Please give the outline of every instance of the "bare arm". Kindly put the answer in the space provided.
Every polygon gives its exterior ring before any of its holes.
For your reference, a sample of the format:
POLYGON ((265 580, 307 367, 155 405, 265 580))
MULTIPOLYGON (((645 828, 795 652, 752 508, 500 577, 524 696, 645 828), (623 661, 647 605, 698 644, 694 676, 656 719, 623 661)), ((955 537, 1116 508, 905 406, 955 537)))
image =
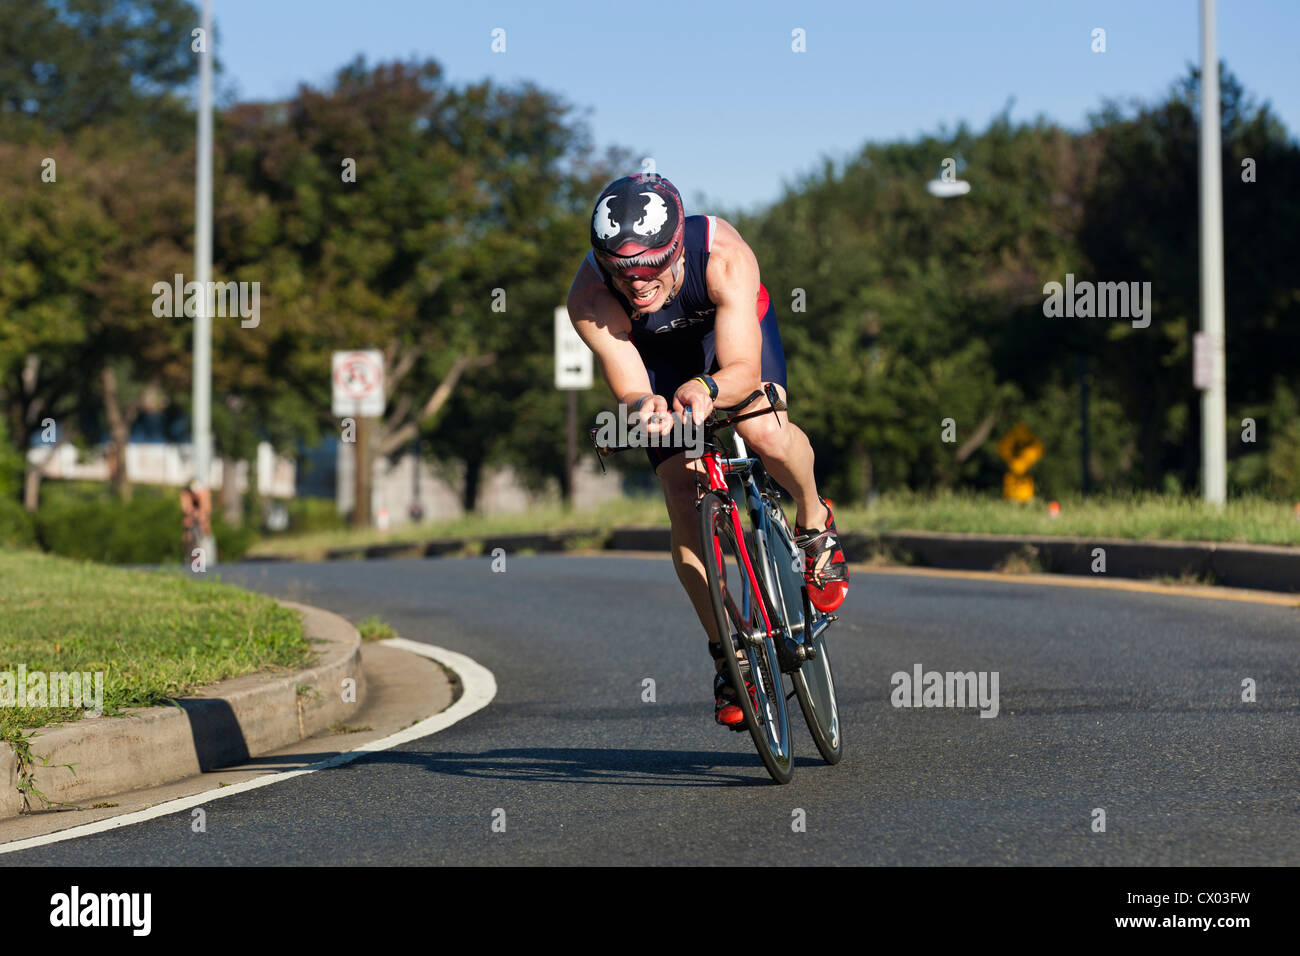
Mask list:
POLYGON ((706 272, 706 283, 710 299, 716 305, 715 346, 719 370, 712 376, 718 388, 718 397, 709 402, 707 389, 699 382, 691 381, 682 385, 674 396, 673 407, 679 411, 690 405, 694 419, 701 422, 711 412, 714 403, 725 406, 740 402, 760 386, 762 337, 755 310, 761 281, 756 256, 736 230, 723 219, 719 219, 706 272))
MULTIPOLYGON (((571 286, 567 303, 570 319, 576 331, 591 350, 600 364, 602 373, 618 402, 634 409, 649 396, 655 401, 647 404, 646 411, 667 411, 667 402, 661 396, 653 396, 645 364, 631 339, 631 320, 584 260, 571 286)), ((665 422, 654 431, 665 431, 671 427, 671 422, 665 422)))

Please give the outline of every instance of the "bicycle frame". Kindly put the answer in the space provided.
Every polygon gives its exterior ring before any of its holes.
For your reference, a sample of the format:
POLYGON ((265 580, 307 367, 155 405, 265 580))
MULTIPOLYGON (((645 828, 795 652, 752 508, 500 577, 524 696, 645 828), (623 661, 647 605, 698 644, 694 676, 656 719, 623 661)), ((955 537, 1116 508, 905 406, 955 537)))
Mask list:
MULTIPOLYGON (((757 530, 761 519, 761 500, 752 470, 761 465, 758 459, 744 456, 743 440, 737 435, 735 439, 742 453, 740 458, 722 458, 718 452, 710 450, 700 457, 708 479, 709 489, 723 493, 735 504, 735 499, 726 480, 726 474, 738 474, 757 530)), ((745 591, 742 597, 742 613, 747 620, 751 618, 750 601, 752 593, 763 593, 751 562, 748 547, 744 546, 745 532, 740 520, 740 509, 734 506, 731 510, 731 520, 746 571, 745 591)), ((768 635, 778 636, 766 611, 771 601, 762 601, 758 606, 768 635)), ((723 559, 715 539, 714 558, 721 566, 723 559)))
MULTIPOLYGON (((738 457, 726 458, 712 448, 700 457, 708 479, 708 489, 725 494, 734 504, 738 502, 727 481, 729 475, 737 477, 754 533, 756 557, 751 563, 749 547, 742 547, 741 554, 747 574, 741 612, 748 620, 752 593, 762 593, 766 598, 758 605, 768 634, 772 635, 783 658, 792 654, 799 659, 804 659, 786 641, 811 647, 833 620, 829 615, 813 611, 810 629, 805 627, 809 622, 796 623, 788 620, 787 597, 775 562, 783 560, 789 565, 802 560, 789 534, 768 510, 780 508, 775 502, 765 498, 757 475, 766 475, 760 459, 749 455, 742 437, 734 435, 738 457), (768 607, 781 619, 775 622, 768 619, 768 607), (762 577, 755 572, 754 563, 758 564, 762 577)), ((734 507, 731 513, 734 531, 739 542, 745 542, 744 528, 740 520, 740 507, 734 507)), ((721 561, 715 545, 715 560, 721 561)))
MULTIPOLYGON (((712 440, 700 459, 706 476, 697 480, 701 493, 717 491, 733 504, 731 516, 733 530, 739 543, 745 572, 742 613, 749 619, 751 594, 763 594, 766 599, 760 606, 764 629, 769 635, 784 637, 776 642, 780 655, 788 663, 792 654, 800 661, 811 655, 816 640, 836 617, 815 611, 805 602, 802 616, 811 618, 810 636, 800 624, 788 621, 787 598, 776 561, 785 560, 797 568, 803 559, 783 516, 778 523, 769 510, 775 511, 780 507, 768 498, 758 476, 767 476, 760 459, 749 454, 740 434, 734 434, 738 457, 726 457, 712 440), (727 482, 728 475, 737 477, 753 528, 758 571, 754 566, 741 521, 737 498, 727 482), (782 618, 775 623, 769 618, 767 606, 782 618), (803 646, 802 653, 792 650, 786 641, 803 646), (779 604, 771 600, 775 596, 781 599, 779 604)), ((736 411, 765 393, 770 407, 761 411, 740 414, 721 423, 719 427, 729 427, 740 421, 786 408, 771 384, 728 411, 736 411)), ((603 472, 605 457, 624 448, 602 446, 597 440, 598 429, 592 427, 588 433, 603 472)), ((721 563, 722 557, 715 542, 714 560, 721 563)))

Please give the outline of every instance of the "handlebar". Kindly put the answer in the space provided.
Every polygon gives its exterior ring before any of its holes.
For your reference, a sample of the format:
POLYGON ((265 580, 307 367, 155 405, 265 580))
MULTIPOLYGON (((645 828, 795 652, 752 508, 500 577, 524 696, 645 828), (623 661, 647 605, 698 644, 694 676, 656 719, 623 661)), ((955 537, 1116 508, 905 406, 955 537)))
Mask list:
MULTIPOLYGON (((770 412, 774 414, 788 409, 787 403, 781 399, 775 385, 768 383, 761 389, 755 390, 739 403, 729 406, 714 406, 714 415, 702 424, 707 442, 717 431, 770 412), (769 402, 769 408, 742 414, 734 414, 765 395, 769 402), (717 418, 718 413, 722 413, 725 417, 717 418)), ((603 474, 605 472, 604 458, 637 446, 626 445, 616 446, 603 446, 598 443, 597 435, 601 428, 589 428, 589 437, 597 456, 603 474)), ((682 419, 688 423, 691 419, 691 410, 688 406, 682 419)))

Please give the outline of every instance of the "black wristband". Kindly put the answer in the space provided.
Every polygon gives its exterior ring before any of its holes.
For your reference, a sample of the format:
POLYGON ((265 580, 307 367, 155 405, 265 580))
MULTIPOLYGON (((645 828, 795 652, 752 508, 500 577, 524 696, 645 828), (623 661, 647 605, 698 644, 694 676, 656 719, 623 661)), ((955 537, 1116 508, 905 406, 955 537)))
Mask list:
POLYGON ((708 390, 710 401, 716 400, 719 393, 719 390, 714 379, 704 373, 695 378, 702 382, 708 390))

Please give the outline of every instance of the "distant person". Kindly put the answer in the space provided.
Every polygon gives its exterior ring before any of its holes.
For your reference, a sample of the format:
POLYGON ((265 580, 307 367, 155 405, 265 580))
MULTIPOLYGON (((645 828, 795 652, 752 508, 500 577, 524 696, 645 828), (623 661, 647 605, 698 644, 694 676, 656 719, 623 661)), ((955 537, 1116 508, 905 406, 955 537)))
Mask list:
MULTIPOLYGON (((762 284, 755 254, 732 225, 717 216, 685 216, 679 191, 666 179, 653 173, 621 178, 607 186, 596 200, 589 232, 592 248, 577 271, 568 296, 568 312, 576 331, 600 361, 604 377, 619 402, 646 419, 647 432, 668 433, 673 416, 690 408, 694 422, 703 423, 716 405, 734 405, 766 383, 773 383, 785 400, 786 366, 772 301, 762 284)), ((813 450, 805 433, 780 412, 781 425, 769 414, 740 423, 735 429, 796 504, 796 541, 805 554, 805 582, 812 605, 825 612, 838 608, 847 594, 848 572, 829 503, 818 494, 813 471, 813 450)), ((715 721, 733 729, 743 729, 743 716, 724 664, 700 549, 697 486, 702 470, 698 459, 687 459, 682 448, 647 448, 662 487, 671 523, 672 555, 676 571, 708 636, 710 653, 715 661, 715 721)), ((764 396, 747 411, 769 406, 764 396)))
POLYGON ((193 560, 193 549, 199 548, 203 549, 205 565, 215 564, 217 559, 216 543, 211 524, 212 513, 211 492, 195 478, 180 492, 183 521, 183 538, 186 564, 193 560))

